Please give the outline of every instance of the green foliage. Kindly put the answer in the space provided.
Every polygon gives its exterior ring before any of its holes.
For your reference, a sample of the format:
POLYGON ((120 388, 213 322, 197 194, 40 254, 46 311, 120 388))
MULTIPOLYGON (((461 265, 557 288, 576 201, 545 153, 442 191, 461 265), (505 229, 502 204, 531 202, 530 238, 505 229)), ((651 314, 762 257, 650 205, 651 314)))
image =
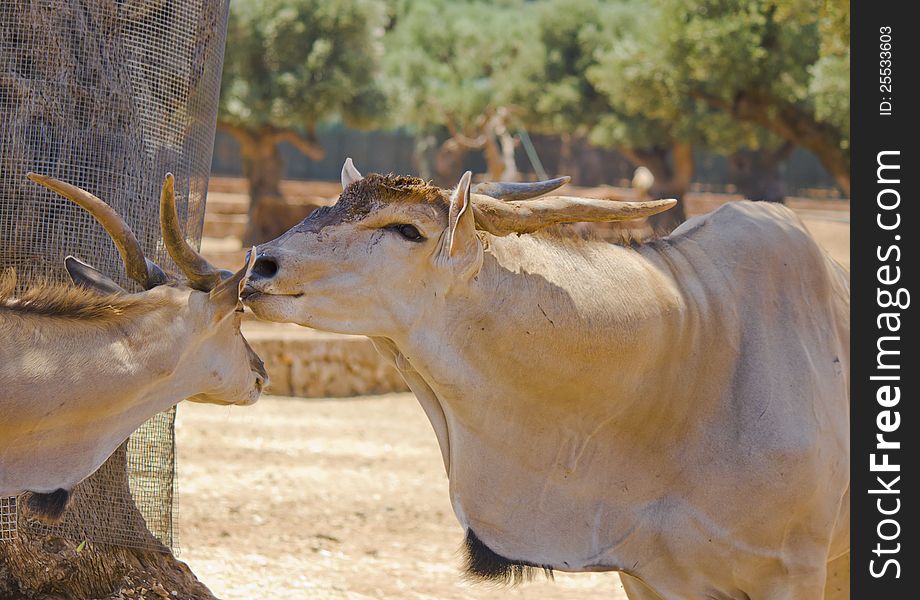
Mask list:
POLYGON ((366 126, 377 122, 386 112, 385 98, 377 78, 381 56, 385 5, 371 0, 233 0, 231 10, 221 96, 220 118, 222 122, 254 129, 269 128, 311 131, 318 122, 338 117, 353 125, 366 126))
POLYGON ((850 54, 848 48, 845 53, 823 56, 809 69, 812 77, 809 87, 809 93, 812 99, 815 117, 818 121, 828 123, 839 131, 841 136, 840 145, 845 148, 849 148, 850 126, 849 82, 850 74, 850 54))
POLYGON ((484 116, 502 106, 509 109, 512 123, 541 133, 584 137, 599 145, 624 149, 667 148, 679 143, 728 154, 741 149, 776 148, 783 137, 804 145, 813 140, 821 160, 840 163, 840 152, 849 146, 849 6, 843 0, 353 0, 233 0, 221 108, 223 123, 309 130, 320 121, 341 117, 350 124, 371 125, 386 116, 390 123, 410 126, 420 133, 443 132, 444 127, 475 136, 484 116), (837 150, 820 155, 821 145, 837 150))
POLYGON ((604 3, 597 0, 550 0, 538 4, 529 11, 533 16, 527 20, 527 40, 533 40, 515 64, 503 78, 503 84, 511 101, 519 107, 522 120, 527 127, 538 132, 550 134, 569 134, 585 136, 602 115, 610 110, 606 97, 586 75, 596 63, 596 54, 606 43, 608 36, 617 35, 634 24, 629 2, 604 3))
POLYGON ((421 131, 432 131, 450 122, 461 130, 473 125, 478 118, 490 109, 508 104, 507 92, 503 82, 522 55, 528 51, 526 28, 527 12, 520 1, 510 0, 499 2, 444 0, 428 0, 421 2, 400 2, 394 10, 392 26, 385 39, 387 85, 394 109, 393 120, 397 123, 410 125, 421 131))
POLYGON ((755 127, 737 123, 728 114, 710 108, 705 102, 687 95, 681 86, 680 71, 684 65, 674 66, 665 34, 654 26, 660 15, 660 7, 646 2, 623 1, 619 20, 608 24, 600 36, 604 44, 596 50, 596 63, 588 68, 586 75, 589 81, 605 95, 609 108, 598 120, 590 134, 591 141, 598 145, 640 148, 666 145, 675 142, 686 142, 715 151, 730 153, 742 148, 756 148, 779 143, 776 139, 755 127))
POLYGON ((657 6, 658 17, 652 24, 656 39, 649 42, 662 50, 650 68, 670 75, 678 92, 692 97, 705 98, 710 104, 730 110, 740 97, 757 104, 762 113, 780 109, 794 111, 801 118, 836 127, 836 143, 843 147, 848 144, 849 94, 848 6, 837 0, 660 0, 657 6))
POLYGON ((549 134, 570 134, 587 138, 595 145, 614 148, 638 148, 667 147, 681 141, 724 152, 732 152, 741 147, 756 147, 777 145, 778 140, 753 126, 735 123, 731 117, 683 94, 671 70, 649 67, 665 63, 667 47, 649 25, 658 19, 660 7, 638 0, 547 0, 533 5, 534 16, 528 26, 533 42, 503 79, 504 94, 518 107, 521 120, 529 129, 549 134))
POLYGON ((610 43, 597 53, 597 64, 588 69, 588 80, 607 95, 611 108, 591 131, 591 140, 598 144, 642 147, 668 136, 727 155, 744 148, 773 150, 785 139, 813 150, 846 191, 848 187, 849 85, 848 6, 840 0, 657 0, 644 3, 630 3, 632 24, 603 37, 610 43))
POLYGON ((625 1, 619 3, 623 9, 619 22, 606 22, 604 44, 595 51, 596 63, 588 68, 585 74, 588 79, 604 96, 609 105, 609 109, 600 115, 588 138, 597 145, 612 147, 648 147, 666 145, 677 139, 685 140, 690 138, 692 117, 696 116, 694 106, 674 91, 671 75, 665 71, 652 71, 645 66, 659 52, 660 48, 650 44, 650 30, 640 25, 654 18, 654 11, 647 3, 625 1))
POLYGON ((821 55, 848 54, 850 42, 850 4, 848 0, 773 0, 776 7, 775 17, 780 23, 793 20, 802 24, 813 23, 817 24, 821 39, 821 55))
POLYGON ((814 24, 791 19, 782 24, 775 18, 776 8, 772 3, 756 0, 709 1, 665 0, 662 5, 661 18, 658 22, 665 47, 663 57, 680 70, 678 77, 688 84, 710 93, 731 98, 737 90, 768 88, 779 97, 801 100, 807 99, 809 76, 807 67, 818 60, 818 36, 814 24))
POLYGON ((828 122, 845 132, 845 138, 849 138, 850 17, 849 2, 845 0, 775 0, 777 5, 776 20, 782 24, 791 21, 803 25, 814 25, 819 33, 819 59, 808 67, 811 77, 809 93, 814 102, 815 114, 819 120, 828 122))

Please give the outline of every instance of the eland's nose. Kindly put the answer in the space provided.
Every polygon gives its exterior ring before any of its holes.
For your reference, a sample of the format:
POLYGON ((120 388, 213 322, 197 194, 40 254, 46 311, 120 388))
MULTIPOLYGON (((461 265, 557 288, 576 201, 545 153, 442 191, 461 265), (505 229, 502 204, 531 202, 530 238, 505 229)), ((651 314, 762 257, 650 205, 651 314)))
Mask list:
POLYGON ((278 261, 274 257, 263 255, 257 258, 252 270, 251 279, 270 279, 276 275, 279 269, 278 261))

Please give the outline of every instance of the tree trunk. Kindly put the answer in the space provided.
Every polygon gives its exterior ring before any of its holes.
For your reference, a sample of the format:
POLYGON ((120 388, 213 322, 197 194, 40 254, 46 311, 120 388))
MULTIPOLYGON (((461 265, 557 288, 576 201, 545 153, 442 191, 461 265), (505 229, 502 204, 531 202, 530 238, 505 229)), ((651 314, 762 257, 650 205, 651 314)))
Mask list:
POLYGON ((515 162, 515 140, 508 130, 507 122, 510 117, 510 111, 503 106, 496 109, 489 109, 477 118, 474 124, 468 124, 464 130, 457 129, 453 119, 449 117, 445 124, 451 137, 443 143, 436 158, 439 185, 453 185, 459 176, 463 157, 468 150, 482 150, 487 169, 487 178, 492 181, 517 181, 520 175, 515 162), (470 130, 478 132, 476 137, 471 137, 470 130))
POLYGON ((791 142, 786 142, 780 148, 772 150, 746 150, 738 151, 729 158, 730 172, 730 179, 742 195, 747 199, 758 201, 783 202, 785 195, 785 186, 780 171, 780 165, 788 159, 795 147, 791 142))
POLYGON ((149 591, 148 597, 206 600, 214 598, 208 589, 198 581, 186 565, 174 558, 170 551, 148 532, 143 518, 134 506, 112 506, 109 486, 112 481, 120 481, 127 489, 126 450, 123 444, 95 475, 77 487, 68 514, 80 514, 80 529, 91 531, 105 521, 117 519, 121 528, 132 536, 144 536, 145 540, 131 542, 146 545, 144 549, 89 543, 80 548, 80 542, 57 536, 31 521, 24 507, 20 507, 20 525, 18 539, 8 542, 0 542, 0 600, 50 600, 139 598, 149 591))
POLYGON ((511 117, 510 111, 505 107, 499 107, 484 120, 483 133, 485 144, 484 153, 488 168, 488 178, 492 181, 516 181, 520 178, 515 159, 515 140, 508 130, 508 122, 511 117))
POLYGON ((664 146, 647 149, 621 149, 622 153, 636 166, 642 165, 649 169, 656 180, 647 194, 653 199, 674 199, 678 202, 673 208, 648 218, 648 223, 655 234, 664 235, 669 233, 686 219, 686 213, 684 205, 684 196, 689 190, 694 170, 692 147, 689 143, 675 142, 671 147, 664 146))
POLYGON ((121 600, 127 598, 166 598, 180 600, 216 600, 210 590, 198 581, 185 563, 176 560, 168 550, 156 551, 88 544, 78 553, 76 544, 60 537, 46 536, 42 538, 20 536, 20 540, 0 545, 0 600, 121 600))
POLYGON ((504 181, 520 181, 520 173, 516 165, 515 155, 516 141, 514 137, 506 129, 498 135, 504 168, 504 181))
POLYGON ((220 127, 233 135, 240 145, 243 173, 249 183, 249 220, 242 239, 242 246, 246 248, 266 242, 279 236, 294 224, 306 217, 315 206, 309 205, 310 210, 305 209, 303 205, 292 205, 285 200, 280 190, 280 186, 284 172, 284 162, 277 144, 283 141, 290 142, 311 159, 318 160, 325 154, 314 140, 286 130, 277 130, 267 127, 252 129, 221 123, 220 127))
POLYGON ((497 141, 495 136, 487 132, 483 150, 483 154, 486 162, 487 170, 487 178, 491 181, 503 181, 505 170, 505 162, 497 141))
POLYGON ((437 144, 435 136, 431 134, 419 134, 414 138, 413 153, 413 162, 419 177, 425 180, 430 180, 434 178, 435 174, 434 158, 435 148, 437 144))
POLYGON ((250 247, 276 238, 273 215, 286 204, 280 190, 280 185, 283 175, 284 163, 277 145, 272 139, 265 137, 258 137, 250 144, 241 144, 242 170, 248 182, 250 199, 248 215, 249 220, 242 239, 243 248, 250 247))
MULTIPOLYGON (((93 191, 126 217, 150 259, 164 261, 158 218, 158 194, 164 173, 173 170, 182 189, 179 208, 193 242, 200 228, 213 142, 213 111, 216 107, 227 6, 225 2, 117 3, 99 0, 76 2, 28 2, 0 0, 0 118, 5 132, 0 137, 0 270, 13 265, 23 285, 38 278, 64 280, 62 257, 70 253, 87 260, 128 289, 137 289, 127 278, 110 238, 85 212, 25 180, 26 171, 39 171, 93 191), (181 62, 188 49, 195 63, 181 62), (164 42, 176 52, 163 53, 164 42)), ((94 599, 133 596, 208 599, 214 596, 149 532, 145 516, 165 522, 168 533, 171 508, 158 515, 149 509, 142 516, 135 501, 148 509, 169 503, 161 483, 171 492, 173 480, 171 415, 165 415, 168 424, 151 436, 135 438, 115 452, 95 474, 76 487, 62 526, 50 527, 33 524, 20 500, 15 541, 0 541, 0 600, 94 599), (141 484, 136 498, 130 493, 128 463, 145 471, 133 480, 141 484), (144 459, 137 461, 135 443, 144 445, 144 459)))
POLYGON ((435 169, 437 177, 435 183, 440 186, 454 186, 460 178, 463 161, 468 150, 466 146, 460 143, 454 138, 450 138, 442 143, 435 156, 435 169))
POLYGON ((698 90, 692 90, 691 95, 700 98, 714 108, 728 112, 736 119, 758 124, 784 139, 809 150, 814 153, 822 164, 834 178, 843 193, 849 198, 850 192, 850 153, 848 148, 844 147, 842 133, 834 127, 826 123, 818 121, 813 115, 794 104, 776 99, 766 94, 740 92, 731 102, 721 97, 698 90))

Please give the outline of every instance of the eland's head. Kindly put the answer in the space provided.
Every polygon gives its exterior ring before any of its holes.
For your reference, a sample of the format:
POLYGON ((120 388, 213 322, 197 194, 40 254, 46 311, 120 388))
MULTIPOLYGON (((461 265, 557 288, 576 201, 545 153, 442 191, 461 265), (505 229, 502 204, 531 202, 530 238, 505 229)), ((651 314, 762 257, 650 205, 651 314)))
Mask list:
MULTIPOLYGON (((120 253, 128 276, 144 288, 143 297, 167 308, 163 313, 162 330, 173 334, 140 342, 155 345, 182 339, 185 343, 174 347, 175 364, 163 365, 164 372, 185 374, 200 391, 189 399, 193 401, 218 404, 248 405, 257 401, 268 378, 263 363, 240 332, 243 308, 239 297, 250 275, 255 259, 254 252, 247 259, 247 264, 235 273, 215 268, 187 242, 181 230, 176 206, 173 175, 167 174, 160 196, 160 220, 164 244, 170 256, 183 273, 184 277, 171 276, 146 257, 135 235, 125 221, 105 202, 84 190, 46 176, 30 173, 29 178, 76 203, 92 215, 107 231, 120 253)), ((129 296, 128 292, 99 271, 69 255, 65 261, 66 270, 76 284, 104 295, 129 296)))
POLYGON ((531 233, 555 224, 585 221, 617 221, 644 217, 671 208, 675 201, 625 202, 556 196, 537 198, 567 183, 568 178, 532 183, 487 183, 471 186, 471 173, 465 173, 454 190, 444 190, 415 177, 372 174, 363 177, 348 158, 342 170, 343 190, 336 204, 318 210, 282 236, 257 248, 258 256, 243 298, 259 317, 270 320, 287 321, 330 331, 391 337, 394 327, 400 330, 426 305, 447 297, 461 297, 481 269, 490 236, 531 233))

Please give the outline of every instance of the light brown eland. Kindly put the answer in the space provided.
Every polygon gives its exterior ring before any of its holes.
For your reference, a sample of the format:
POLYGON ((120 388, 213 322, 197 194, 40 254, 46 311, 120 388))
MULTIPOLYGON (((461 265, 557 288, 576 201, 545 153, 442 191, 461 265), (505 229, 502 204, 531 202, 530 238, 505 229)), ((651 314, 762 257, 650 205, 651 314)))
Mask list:
POLYGON ((277 239, 257 247, 258 258, 242 298, 259 317, 337 332, 368 335, 399 370, 429 417, 439 443, 454 512, 466 534, 467 573, 476 578, 517 581, 535 569, 571 571, 619 571, 631 599, 812 600, 848 596, 849 510, 848 384, 849 273, 829 259, 790 210, 775 204, 738 202, 685 222, 667 237, 630 247, 580 239, 544 228, 558 222, 635 220, 670 208, 670 200, 632 203, 553 196, 527 200, 524 188, 494 184, 471 190, 468 172, 453 191, 438 189, 417 178, 360 174, 348 160, 343 171, 344 189, 335 206, 321 209, 277 239))
POLYGON ((16 295, 14 274, 6 273, 0 283, 0 497, 30 491, 28 506, 39 518, 54 522, 62 517, 72 488, 95 471, 133 431, 149 418, 185 399, 223 405, 248 405, 256 402, 267 379, 263 364, 239 331, 243 308, 238 297, 251 271, 254 255, 236 274, 214 268, 186 242, 180 229, 175 202, 173 176, 166 176, 160 200, 161 228, 166 248, 186 278, 171 278, 145 256, 131 229, 111 207, 86 191, 48 177, 30 174, 30 178, 81 205, 107 230, 121 254, 127 274, 147 291, 130 294, 97 270, 69 256, 64 263, 77 286, 38 285, 16 295))

